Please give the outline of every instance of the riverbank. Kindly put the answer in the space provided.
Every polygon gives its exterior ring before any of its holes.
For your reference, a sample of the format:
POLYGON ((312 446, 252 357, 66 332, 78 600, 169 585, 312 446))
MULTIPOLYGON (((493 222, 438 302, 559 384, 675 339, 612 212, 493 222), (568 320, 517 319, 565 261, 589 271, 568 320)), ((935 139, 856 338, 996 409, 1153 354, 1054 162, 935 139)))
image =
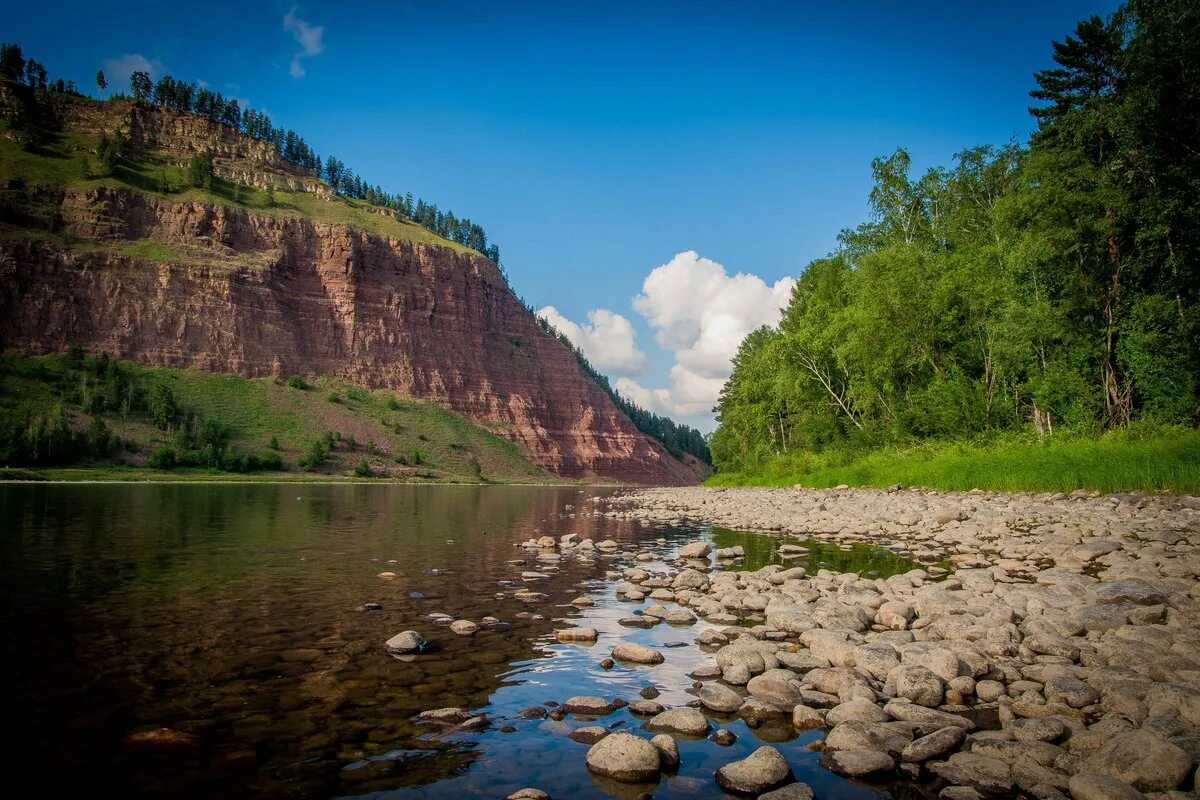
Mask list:
MULTIPOLYGON (((99 465, 90 467, 26 468, 0 468, 0 482, 103 483, 246 483, 264 484, 281 483, 314 484, 346 483, 350 484, 449 485, 578 486, 588 485, 581 481, 559 480, 547 480, 546 476, 532 476, 527 479, 513 478, 502 480, 473 480, 456 476, 443 476, 432 473, 422 473, 409 476, 383 475, 374 477, 289 471, 248 473, 235 473, 196 469, 155 470, 145 467, 99 465)), ((616 484, 590 484, 604 486, 616 484)))
POLYGON ((1175 429, 1144 434, 1137 432, 1113 432, 1099 438, 1059 437, 1044 441, 1012 440, 985 445, 960 442, 889 448, 862 453, 788 454, 771 459, 753 472, 721 472, 708 481, 709 485, 830 488, 842 484, 880 488, 898 484, 956 491, 970 490, 1068 492, 1079 488, 1104 492, 1146 491, 1200 494, 1200 432, 1192 429, 1175 429))
MULTIPOLYGON (((709 624, 692 645, 712 655, 712 665, 691 672, 700 717, 738 716, 752 727, 787 718, 796 729, 827 729, 824 738, 811 743, 827 769, 845 776, 878 780, 909 779, 949 800, 975 800, 986 796, 1056 798, 1184 798, 1197 787, 1200 733, 1200 499, 1186 496, 1101 495, 1084 491, 1054 495, 904 491, 686 488, 627 491, 599 501, 596 514, 655 526, 700 523, 807 537, 846 545, 869 541, 924 563, 947 560, 957 571, 940 582, 932 570, 919 569, 886 578, 789 567, 787 561, 751 572, 737 570, 734 554, 697 543, 679 549, 672 568, 658 575, 634 564, 610 575, 624 600, 685 606, 709 624)), ((767 743, 751 757, 727 764, 715 774, 720 786, 756 795, 785 785, 788 797, 806 797, 777 749, 767 743)), ((603 765, 605 751, 587 759, 603 765)), ((801 557, 804 547, 779 552, 801 557)))

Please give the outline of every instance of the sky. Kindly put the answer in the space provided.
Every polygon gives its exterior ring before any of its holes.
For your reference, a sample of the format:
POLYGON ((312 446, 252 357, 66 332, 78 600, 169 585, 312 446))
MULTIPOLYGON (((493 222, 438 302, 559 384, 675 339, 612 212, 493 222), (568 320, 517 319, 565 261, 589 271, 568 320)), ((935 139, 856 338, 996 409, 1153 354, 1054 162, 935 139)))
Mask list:
POLYGON ((947 163, 964 147, 1025 140, 1034 126, 1026 110, 1034 71, 1050 65, 1050 42, 1071 32, 1079 19, 1114 10, 1111 0, 912 2, 669 3, 279 2, 132 3, 5 4, 0 39, 18 42, 55 77, 71 78, 90 92, 96 70, 104 68, 112 89, 124 88, 133 68, 202 82, 298 131, 322 157, 334 154, 374 185, 423 197, 481 224, 497 245, 514 290, 575 341, 620 390, 643 406, 709 431, 714 425, 711 410, 740 340, 757 326, 776 322, 795 278, 811 260, 834 250, 838 231, 866 220, 871 158, 905 147, 918 171, 947 163))

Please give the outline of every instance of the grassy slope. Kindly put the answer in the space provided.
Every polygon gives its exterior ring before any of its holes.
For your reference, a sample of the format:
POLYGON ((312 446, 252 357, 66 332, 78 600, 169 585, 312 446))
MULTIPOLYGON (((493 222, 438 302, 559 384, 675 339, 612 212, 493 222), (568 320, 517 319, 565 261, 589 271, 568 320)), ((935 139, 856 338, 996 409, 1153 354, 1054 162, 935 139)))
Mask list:
MULTIPOLYGON (((365 458, 376 472, 398 479, 487 480, 522 482, 554 480, 525 459, 515 445, 435 404, 414 400, 386 390, 367 391, 334 379, 320 379, 304 391, 270 379, 249 379, 197 371, 149 368, 122 361, 123 366, 147 382, 165 380, 181 405, 232 428, 231 444, 241 452, 257 454, 267 452, 271 438, 277 437, 286 472, 260 474, 257 479, 304 479, 347 475, 365 458), (328 462, 316 474, 301 471, 297 465, 309 443, 329 430, 342 435, 328 462), (351 451, 344 441, 353 435, 358 447, 351 451), (396 463, 396 455, 403 455, 410 466, 396 463), (420 451, 422 464, 413 464, 416 451, 420 451), (472 460, 479 462, 481 475, 477 475, 472 460)), ((136 452, 120 451, 110 460, 82 468, 12 471, 8 477, 173 479, 214 478, 256 479, 250 476, 181 469, 161 474, 142 466, 148 454, 170 438, 144 419, 105 415, 105 422, 119 438, 136 442, 136 452)), ((57 402, 52 393, 53 376, 65 367, 62 357, 26 358, 5 355, 0 372, 0 405, 27 401, 49 405, 57 402), (29 376, 27 366, 38 363, 45 365, 50 377, 44 381, 29 376)), ((79 429, 86 427, 88 419, 78 408, 70 408, 79 429)))
POLYGON ((1067 491, 1081 488, 1106 492, 1140 490, 1200 494, 1200 432, 1188 429, 1170 430, 1141 435, 1134 432, 1111 433, 1100 438, 1062 437, 1041 442, 1011 441, 989 445, 947 444, 876 451, 836 463, 837 456, 777 459, 756 475, 725 473, 712 477, 709 485, 735 485, 829 487, 841 484, 883 487, 898 483, 946 490, 1067 491))
MULTIPOLYGON (((445 239, 419 225, 398 217, 393 211, 341 196, 325 199, 309 192, 275 190, 275 206, 268 205, 266 192, 214 178, 211 190, 184 188, 186 181, 183 169, 150 153, 141 161, 124 161, 111 177, 89 178, 88 173, 99 169, 93 154, 98 142, 77 134, 48 135, 49 142, 30 151, 0 135, 0 182, 16 179, 30 185, 72 187, 119 186, 176 201, 203 201, 280 217, 297 217, 364 230, 394 239, 442 246, 461 252, 474 252, 469 248, 445 239), (163 177, 174 190, 166 193, 159 191, 163 177)), ((25 228, 0 224, 0 235, 18 236, 41 233, 25 228)), ((80 242, 66 242, 78 246, 86 246, 80 242)))

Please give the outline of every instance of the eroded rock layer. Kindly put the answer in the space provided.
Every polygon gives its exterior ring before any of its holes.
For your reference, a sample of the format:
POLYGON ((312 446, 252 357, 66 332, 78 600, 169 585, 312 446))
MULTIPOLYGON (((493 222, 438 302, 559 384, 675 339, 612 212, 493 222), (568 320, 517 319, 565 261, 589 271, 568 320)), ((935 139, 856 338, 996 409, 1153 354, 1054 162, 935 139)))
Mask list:
POLYGON ((391 239, 342 226, 200 203, 177 202, 126 190, 101 187, 83 190, 42 190, 36 201, 56 209, 57 220, 73 244, 30 239, 0 243, 0 315, 4 345, 32 353, 58 352, 75 345, 152 365, 194 368, 253 377, 312 374, 337 376, 371 388, 385 387, 443 404, 518 444, 533 462, 559 476, 654 484, 695 483, 703 465, 683 463, 641 432, 580 369, 572 353, 541 330, 490 260, 454 249, 391 239), (151 262, 129 246, 134 242, 156 243, 151 262))

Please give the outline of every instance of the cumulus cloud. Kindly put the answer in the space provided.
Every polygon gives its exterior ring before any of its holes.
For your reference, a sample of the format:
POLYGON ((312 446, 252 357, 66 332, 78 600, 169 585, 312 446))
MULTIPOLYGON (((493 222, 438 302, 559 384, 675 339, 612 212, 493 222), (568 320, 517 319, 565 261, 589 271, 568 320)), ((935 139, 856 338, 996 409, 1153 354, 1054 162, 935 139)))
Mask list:
POLYGON ((636 331, 630 321, 623 316, 606 309, 595 309, 588 312, 588 321, 580 325, 562 315, 554 306, 546 306, 538 311, 537 315, 544 318, 582 350, 587 358, 601 371, 619 375, 635 375, 641 373, 646 365, 646 355, 638 347, 636 341, 636 331))
POLYGON ((769 285, 756 275, 741 273, 730 275, 722 265, 688 250, 650 272, 633 304, 654 330, 657 343, 673 353, 674 361, 666 388, 648 389, 629 379, 617 381, 618 391, 650 410, 681 418, 708 430, 714 422, 711 411, 731 370, 731 361, 744 337, 760 326, 777 324, 796 281, 788 276, 769 285))
POLYGON ((324 31, 323 26, 311 24, 298 16, 298 7, 294 6, 283 17, 283 29, 290 33, 296 42, 302 49, 293 56, 289 69, 291 77, 299 79, 307 73, 301 60, 318 55, 324 50, 323 35, 324 31))
POLYGON ((148 72, 153 79, 165 73, 165 69, 161 61, 154 59, 150 59, 139 53, 127 53, 117 57, 105 59, 103 63, 103 69, 108 83, 116 91, 129 91, 129 79, 133 72, 142 71, 148 72))

